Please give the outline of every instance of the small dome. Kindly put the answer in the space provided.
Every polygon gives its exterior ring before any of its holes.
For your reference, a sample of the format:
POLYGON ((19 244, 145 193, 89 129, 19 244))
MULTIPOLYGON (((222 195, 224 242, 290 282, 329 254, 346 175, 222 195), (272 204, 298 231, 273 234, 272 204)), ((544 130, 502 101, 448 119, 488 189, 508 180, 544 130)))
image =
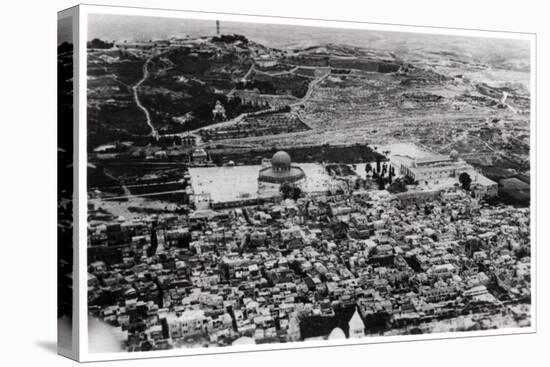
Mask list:
POLYGON ((344 332, 341 328, 337 327, 331 331, 331 332, 328 337, 328 340, 334 340, 341 339, 345 339, 346 337, 344 332))
POLYGON ((454 160, 457 160, 459 156, 459 154, 456 150, 452 150, 450 153, 450 158, 454 160))

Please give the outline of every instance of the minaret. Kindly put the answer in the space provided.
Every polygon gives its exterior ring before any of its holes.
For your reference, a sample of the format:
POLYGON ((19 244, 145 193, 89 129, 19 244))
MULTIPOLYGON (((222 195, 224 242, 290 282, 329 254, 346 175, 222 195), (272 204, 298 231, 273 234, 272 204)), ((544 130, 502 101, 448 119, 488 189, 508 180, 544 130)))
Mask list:
POLYGON ((220 24, 219 20, 216 20, 216 32, 219 37, 220 34, 220 24))

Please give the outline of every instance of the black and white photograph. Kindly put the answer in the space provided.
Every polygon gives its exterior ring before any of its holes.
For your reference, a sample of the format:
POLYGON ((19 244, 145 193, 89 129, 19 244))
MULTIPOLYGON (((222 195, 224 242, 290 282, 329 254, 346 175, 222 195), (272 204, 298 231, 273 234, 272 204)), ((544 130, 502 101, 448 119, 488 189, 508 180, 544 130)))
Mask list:
POLYGON ((479 36, 404 30, 385 30, 282 24, 275 18, 263 23, 213 19, 114 14, 88 13, 86 33, 86 82, 87 236, 86 251, 87 347, 89 353, 127 353, 214 348, 219 351, 236 346, 255 350, 267 345, 338 345, 350 341, 388 340, 429 335, 454 336, 528 330, 532 325, 532 161, 532 43, 529 38, 497 33, 479 36))
POLYGON ((388 1, 200 0, 94 0, 94 4, 57 0, 5 3, 1 14, 2 178, 2 301, 1 366, 68 367, 90 362, 99 367, 179 367, 189 365, 233 367, 476 366, 518 367, 544 365, 550 340, 548 248, 548 112, 550 27, 543 4, 534 0, 388 1))
POLYGON ((73 95, 74 93, 73 76, 74 60, 73 17, 69 16, 58 19, 57 74, 58 101, 57 132, 58 147, 57 152, 57 177, 58 181, 57 206, 57 252, 58 260, 57 267, 58 345, 61 350, 72 350, 72 342, 73 291, 74 225, 73 208, 74 190, 74 147, 73 143, 74 123, 73 95))

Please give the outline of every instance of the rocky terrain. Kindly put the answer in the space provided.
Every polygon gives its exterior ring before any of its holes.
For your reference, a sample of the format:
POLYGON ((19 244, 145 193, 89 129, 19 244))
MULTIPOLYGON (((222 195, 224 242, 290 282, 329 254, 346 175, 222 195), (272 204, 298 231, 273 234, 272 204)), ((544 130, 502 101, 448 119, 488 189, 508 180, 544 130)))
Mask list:
MULTIPOLYGON (((111 44, 97 40, 88 44, 88 101, 89 151, 100 145, 120 141, 132 141, 136 146, 155 145, 155 139, 189 132, 216 141, 216 146, 286 146, 290 143, 302 145, 356 143, 383 144, 396 140, 414 141, 444 153, 455 149, 476 159, 489 157, 477 163, 485 167, 499 161, 506 167, 528 171, 529 123, 530 119, 529 64, 524 54, 512 55, 484 52, 480 48, 442 45, 440 51, 432 47, 406 47, 397 42, 393 50, 384 50, 373 40, 373 48, 331 43, 280 48, 268 47, 239 35, 174 38, 147 42, 116 42, 111 44), (288 126, 281 126, 281 120, 287 118, 288 126), (270 119, 265 116, 273 113, 279 114, 270 119)), ((414 43, 421 46, 429 41, 422 39, 414 43)))

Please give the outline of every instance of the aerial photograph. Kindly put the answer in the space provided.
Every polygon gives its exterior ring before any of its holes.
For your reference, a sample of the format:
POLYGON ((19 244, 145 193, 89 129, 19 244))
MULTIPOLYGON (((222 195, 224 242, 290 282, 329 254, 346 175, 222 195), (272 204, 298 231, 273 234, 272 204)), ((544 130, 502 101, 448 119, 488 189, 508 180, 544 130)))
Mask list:
POLYGON ((458 336, 497 329, 514 330, 531 326, 531 134, 531 42, 494 32, 494 37, 419 32, 336 28, 327 21, 319 26, 251 22, 106 14, 88 14, 86 55, 87 203, 87 275, 88 352, 93 353, 130 352, 272 344, 340 340, 445 333, 458 336))

